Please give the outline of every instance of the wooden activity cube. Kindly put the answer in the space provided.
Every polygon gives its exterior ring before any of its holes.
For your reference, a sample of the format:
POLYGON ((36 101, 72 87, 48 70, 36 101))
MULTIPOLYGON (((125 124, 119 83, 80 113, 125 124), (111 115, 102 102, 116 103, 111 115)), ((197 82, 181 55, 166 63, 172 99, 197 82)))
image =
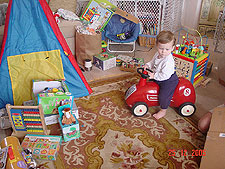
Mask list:
POLYGON ((204 78, 208 62, 209 58, 209 53, 204 53, 195 59, 191 57, 187 57, 183 55, 173 53, 174 58, 175 62, 175 69, 178 76, 179 77, 184 77, 190 81, 195 86, 204 78))

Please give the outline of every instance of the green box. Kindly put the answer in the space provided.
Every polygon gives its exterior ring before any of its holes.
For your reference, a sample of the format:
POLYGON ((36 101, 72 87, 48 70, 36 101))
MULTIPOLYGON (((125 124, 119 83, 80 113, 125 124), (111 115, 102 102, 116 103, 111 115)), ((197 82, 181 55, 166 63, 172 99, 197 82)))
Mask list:
POLYGON ((93 64, 97 67, 102 70, 106 70, 111 68, 116 67, 116 57, 113 55, 106 52, 99 54, 95 56, 93 56, 93 64))
POLYGON ((43 111, 45 115, 52 114, 57 114, 58 112, 58 107, 62 105, 68 104, 72 107, 74 96, 72 96, 64 80, 55 80, 45 81, 33 80, 33 93, 35 100, 37 104, 41 104, 43 108, 43 111), (54 89, 58 89, 58 91, 53 91, 54 89))

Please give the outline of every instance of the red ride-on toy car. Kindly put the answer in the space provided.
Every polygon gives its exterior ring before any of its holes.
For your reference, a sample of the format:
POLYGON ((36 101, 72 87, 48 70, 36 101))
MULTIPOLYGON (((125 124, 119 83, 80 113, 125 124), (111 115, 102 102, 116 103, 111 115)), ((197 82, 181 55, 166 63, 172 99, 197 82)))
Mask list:
MULTIPOLYGON (((158 97, 159 92, 159 88, 158 84, 153 81, 155 80, 151 80, 147 81, 148 76, 149 78, 148 72, 143 69, 145 68, 138 68, 137 71, 141 76, 139 83, 132 86, 126 91, 125 98, 127 105, 132 109, 132 113, 136 116, 144 116, 148 111, 148 107, 155 106, 159 106, 158 97)), ((188 117, 194 114, 196 110, 195 103, 196 97, 194 88, 191 82, 183 77, 179 77, 179 82, 176 88, 173 96, 171 102, 170 106, 173 107, 178 108, 179 113, 181 116, 188 117)))

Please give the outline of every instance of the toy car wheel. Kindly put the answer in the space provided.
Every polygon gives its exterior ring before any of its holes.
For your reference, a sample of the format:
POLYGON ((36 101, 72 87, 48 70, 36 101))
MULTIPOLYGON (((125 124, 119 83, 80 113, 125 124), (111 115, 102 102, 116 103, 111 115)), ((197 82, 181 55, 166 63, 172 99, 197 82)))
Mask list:
POLYGON ((191 103, 188 102, 183 104, 179 107, 179 111, 178 109, 180 115, 186 117, 190 117, 191 116, 195 113, 196 109, 195 105, 192 103, 191 103))
POLYGON ((148 105, 144 102, 139 102, 135 103, 135 104, 132 108, 132 113, 136 116, 140 117, 145 115, 148 111, 148 105))

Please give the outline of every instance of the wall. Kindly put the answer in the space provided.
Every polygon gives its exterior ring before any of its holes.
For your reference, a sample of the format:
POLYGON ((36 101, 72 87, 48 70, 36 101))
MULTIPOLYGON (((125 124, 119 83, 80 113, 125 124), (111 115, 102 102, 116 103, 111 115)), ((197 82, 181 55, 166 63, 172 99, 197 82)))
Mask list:
POLYGON ((198 25, 200 16, 202 0, 184 0, 183 11, 181 21, 182 26, 193 29, 198 29, 198 25))

